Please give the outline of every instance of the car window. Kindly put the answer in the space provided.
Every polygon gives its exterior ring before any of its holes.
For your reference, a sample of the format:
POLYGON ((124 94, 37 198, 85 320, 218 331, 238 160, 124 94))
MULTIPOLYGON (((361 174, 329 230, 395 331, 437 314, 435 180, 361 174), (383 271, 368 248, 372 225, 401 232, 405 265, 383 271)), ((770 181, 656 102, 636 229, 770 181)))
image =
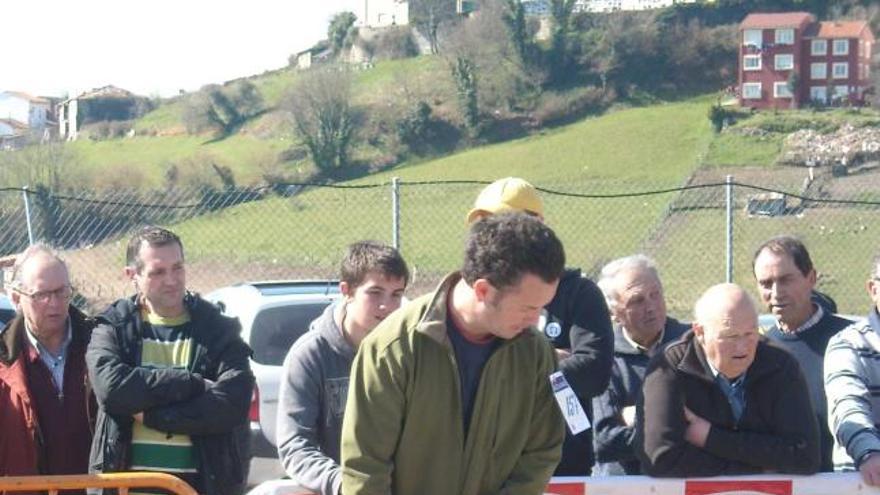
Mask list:
POLYGON ((15 310, 9 310, 0 308, 0 327, 1 327, 15 316, 15 310))
POLYGON ((307 331, 311 322, 321 314, 328 303, 322 302, 320 303, 309 303, 269 308, 259 312, 253 323, 250 335, 250 344, 254 352, 253 359, 260 364, 281 366, 289 349, 300 336, 307 331))

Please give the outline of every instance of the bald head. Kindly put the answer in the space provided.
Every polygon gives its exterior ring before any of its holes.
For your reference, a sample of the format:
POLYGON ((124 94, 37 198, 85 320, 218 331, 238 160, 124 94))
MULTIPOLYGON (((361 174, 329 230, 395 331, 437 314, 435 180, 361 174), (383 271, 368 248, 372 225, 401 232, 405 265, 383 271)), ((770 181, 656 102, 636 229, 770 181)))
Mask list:
POLYGON ((730 283, 723 283, 709 288, 698 300, 695 306, 694 313, 695 321, 705 324, 711 321, 718 321, 728 318, 735 310, 740 309, 753 313, 757 323, 757 314, 753 300, 739 285, 730 283))
POLYGON ((747 370, 754 360, 758 340, 757 323, 757 312, 752 298, 737 284, 719 284, 708 289, 697 301, 694 311, 694 330, 697 341, 702 345, 708 362, 723 375, 731 379, 739 376, 747 370))

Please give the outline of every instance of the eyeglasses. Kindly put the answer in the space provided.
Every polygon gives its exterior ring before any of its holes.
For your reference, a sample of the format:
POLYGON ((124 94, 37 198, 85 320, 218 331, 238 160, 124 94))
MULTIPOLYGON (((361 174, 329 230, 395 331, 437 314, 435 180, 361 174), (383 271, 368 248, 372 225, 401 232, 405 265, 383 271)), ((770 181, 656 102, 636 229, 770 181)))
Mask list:
POLYGON ((40 304, 45 304, 53 297, 63 301, 68 300, 74 291, 70 285, 66 285, 54 290, 28 292, 20 288, 13 289, 20 294, 25 296, 40 304))

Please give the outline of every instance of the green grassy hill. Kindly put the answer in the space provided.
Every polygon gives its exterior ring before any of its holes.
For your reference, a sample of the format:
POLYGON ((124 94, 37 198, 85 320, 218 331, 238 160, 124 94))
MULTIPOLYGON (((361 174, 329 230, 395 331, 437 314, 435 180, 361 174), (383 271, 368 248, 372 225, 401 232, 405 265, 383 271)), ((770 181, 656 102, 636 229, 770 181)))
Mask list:
MULTIPOLYGON (((344 245, 365 238, 392 242, 391 179, 402 180, 400 229, 401 249, 415 271, 415 292, 428 288, 443 273, 457 266, 466 229, 464 217, 482 185, 444 181, 489 181, 506 176, 522 176, 545 190, 546 216, 566 245, 569 263, 592 274, 609 259, 645 251, 659 260, 671 312, 686 318, 695 299, 705 287, 724 280, 725 222, 721 189, 714 190, 708 207, 677 209, 683 195, 676 191, 635 197, 632 193, 676 188, 710 173, 717 180, 729 173, 757 184, 797 192, 803 176, 799 171, 782 171, 773 165, 786 132, 805 127, 824 129, 855 121, 859 125, 878 125, 877 112, 773 112, 744 117, 729 132, 713 135, 705 112, 715 99, 707 96, 676 102, 619 110, 554 129, 543 130, 525 138, 471 149, 433 160, 414 159, 386 171, 339 184, 337 188, 310 188, 288 197, 274 196, 205 214, 172 226, 185 238, 194 288, 204 290, 246 279, 332 276, 344 245), (742 130, 750 127, 766 131, 757 135, 742 130)), ((282 69, 253 79, 270 109, 244 125, 236 134, 217 140, 182 133, 182 100, 178 97, 137 121, 138 138, 95 141, 83 140, 70 144, 78 156, 79 173, 99 178, 105 186, 161 188, 172 163, 185 174, 208 170, 211 163, 231 168, 238 184, 256 184, 265 173, 283 171, 307 178, 309 164, 282 162, 278 157, 293 144, 289 122, 273 110, 300 74, 282 69)), ((735 231, 735 281, 751 287, 750 253, 764 238, 790 232, 806 239, 821 273, 819 287, 835 296, 844 312, 859 312, 864 298, 861 287, 866 264, 880 240, 873 228, 872 209, 818 207, 776 218, 747 218, 741 211, 752 190, 737 192, 735 231)), ((442 58, 425 57, 380 63, 357 74, 354 95, 357 105, 377 103, 394 91, 441 95, 431 104, 450 105, 442 58)), ((71 254, 82 266, 101 266, 118 249, 111 243, 71 254)), ((863 200, 871 189, 858 193, 863 200)))
MULTIPOLYGON (((276 198, 238 206, 177 225, 176 229, 189 240, 188 253, 203 259, 248 260, 304 267, 320 267, 330 271, 337 261, 341 247, 363 237, 391 242, 391 202, 389 184, 392 176, 401 178, 401 248, 417 273, 433 281, 438 274, 456 267, 466 229, 464 218, 481 186, 477 184, 412 184, 450 179, 463 180, 490 180, 509 175, 521 176, 542 187, 578 194, 597 194, 677 187, 695 170, 712 134, 704 117, 705 101, 695 101, 621 111, 601 118, 588 120, 538 136, 467 151, 441 159, 405 166, 347 184, 351 186, 380 185, 372 189, 312 189, 291 198, 276 198), (244 233, 234 246, 224 240, 231 232, 244 233), (296 243, 278 242, 280 234, 296 243)), ((591 268, 613 257, 625 255, 638 249, 661 218, 673 194, 638 198, 602 199, 577 198, 546 194, 547 221, 554 226, 565 243, 571 265, 591 268)))

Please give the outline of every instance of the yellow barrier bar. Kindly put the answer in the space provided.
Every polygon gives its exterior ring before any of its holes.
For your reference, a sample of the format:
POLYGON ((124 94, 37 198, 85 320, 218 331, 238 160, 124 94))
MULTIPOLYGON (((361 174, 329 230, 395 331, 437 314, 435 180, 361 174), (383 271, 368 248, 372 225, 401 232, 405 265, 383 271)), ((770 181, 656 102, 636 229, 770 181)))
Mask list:
POLYGON ((72 475, 0 477, 0 492, 22 492, 68 490, 80 490, 90 488, 108 488, 113 489, 128 488, 157 488, 169 491, 179 495, 199 495, 192 487, 177 477, 162 473, 134 472, 84 475, 72 475))

